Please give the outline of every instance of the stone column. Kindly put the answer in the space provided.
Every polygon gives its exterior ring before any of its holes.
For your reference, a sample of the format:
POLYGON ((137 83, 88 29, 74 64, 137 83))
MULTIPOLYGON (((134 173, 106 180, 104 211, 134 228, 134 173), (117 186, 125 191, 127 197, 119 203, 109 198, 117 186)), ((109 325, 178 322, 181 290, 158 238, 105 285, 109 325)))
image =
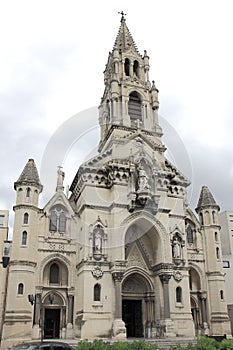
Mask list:
POLYGON ((123 276, 123 272, 114 272, 112 275, 114 280, 115 286, 115 318, 120 319, 122 318, 122 304, 121 287, 121 283, 123 276))
POLYGON ((132 79, 133 75, 133 62, 130 62, 130 76, 132 79))
POLYGON ((163 286, 164 307, 164 318, 160 323, 161 330, 160 330, 162 335, 166 337, 175 337, 176 335, 174 331, 174 326, 173 322, 170 318, 170 306, 169 293, 169 289, 168 284, 171 277, 171 275, 166 273, 164 273, 159 276, 163 286))
POLYGON ((69 295, 68 298, 68 323, 73 324, 73 307, 74 297, 73 295, 69 295))
POLYGON ((123 272, 119 271, 111 273, 113 277, 115 288, 115 309, 113 327, 113 337, 117 338, 118 339, 125 339, 126 337, 126 329, 125 324, 122 319, 122 302, 121 287, 121 283, 123 276, 123 272))
POLYGON ((164 319, 170 319, 170 308, 169 291, 168 284, 171 277, 171 275, 167 274, 163 274, 159 276, 163 286, 163 290, 164 304, 164 319))
POLYGON ((35 309, 34 320, 34 324, 39 325, 39 323, 41 315, 40 316, 41 312, 41 302, 42 304, 41 298, 41 294, 39 293, 38 292, 35 296, 35 309))
POLYGON ((207 322, 206 305, 206 298, 202 296, 200 297, 201 303, 202 318, 202 322, 205 323, 207 322))

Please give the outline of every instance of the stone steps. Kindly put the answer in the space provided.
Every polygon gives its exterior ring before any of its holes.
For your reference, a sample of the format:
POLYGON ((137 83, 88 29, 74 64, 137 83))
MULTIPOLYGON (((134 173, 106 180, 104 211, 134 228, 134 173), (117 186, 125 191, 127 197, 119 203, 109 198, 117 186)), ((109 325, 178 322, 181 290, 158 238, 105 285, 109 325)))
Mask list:
MULTIPOLYGON (((186 338, 177 337, 173 338, 164 338, 154 339, 134 338, 129 338, 123 341, 131 342, 144 340, 145 342, 150 343, 157 344, 160 350, 170 350, 171 346, 173 346, 179 344, 183 347, 185 347, 189 344, 195 345, 197 342, 197 340, 193 338, 186 338)), ((48 339, 51 340, 65 342, 69 344, 74 347, 80 342, 80 339, 76 338, 78 339, 48 339)), ((108 339, 103 339, 103 341, 104 341, 112 343, 116 340, 108 339)), ((90 342, 93 340, 89 340, 90 342)))

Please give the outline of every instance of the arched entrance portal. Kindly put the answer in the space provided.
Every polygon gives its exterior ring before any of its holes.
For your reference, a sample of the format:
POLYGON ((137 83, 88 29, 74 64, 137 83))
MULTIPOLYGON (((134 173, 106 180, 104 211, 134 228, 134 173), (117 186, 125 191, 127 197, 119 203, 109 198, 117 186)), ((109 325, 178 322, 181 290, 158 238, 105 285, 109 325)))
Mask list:
POLYGON ((61 297, 57 294, 53 294, 53 299, 52 301, 50 297, 51 293, 47 295, 43 304, 44 306, 44 338, 47 339, 56 339, 60 338, 61 330, 64 326, 65 314, 66 309, 63 305, 63 301, 61 297))
POLYGON ((153 325, 154 316, 154 312, 153 303, 154 299, 148 282, 140 273, 134 273, 129 276, 123 281, 122 290, 122 318, 126 325, 127 337, 151 337, 151 333, 153 325))

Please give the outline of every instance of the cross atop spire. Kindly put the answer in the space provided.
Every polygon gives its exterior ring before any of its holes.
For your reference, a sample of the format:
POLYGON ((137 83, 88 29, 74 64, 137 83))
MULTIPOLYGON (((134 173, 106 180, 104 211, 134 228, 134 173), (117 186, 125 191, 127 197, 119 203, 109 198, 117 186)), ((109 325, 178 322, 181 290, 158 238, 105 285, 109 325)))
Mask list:
POLYGON ((124 16, 128 15, 122 11, 117 13, 120 14, 121 14, 121 22, 124 21, 125 21, 125 17, 124 16))

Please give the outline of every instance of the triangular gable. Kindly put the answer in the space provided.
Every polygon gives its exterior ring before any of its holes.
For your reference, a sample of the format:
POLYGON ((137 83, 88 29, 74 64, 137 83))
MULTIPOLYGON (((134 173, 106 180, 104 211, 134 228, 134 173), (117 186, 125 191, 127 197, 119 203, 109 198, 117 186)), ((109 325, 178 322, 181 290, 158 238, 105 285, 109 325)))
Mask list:
POLYGON ((140 267, 148 270, 148 265, 145 260, 136 242, 134 242, 130 248, 127 259, 127 264, 125 265, 129 268, 130 267, 140 267))
POLYGON ((75 214, 69 202, 69 201, 63 192, 56 192, 54 195, 45 206, 43 210, 46 213, 48 213, 53 206, 57 204, 63 205, 67 210, 68 214, 70 217, 75 215, 75 214))

